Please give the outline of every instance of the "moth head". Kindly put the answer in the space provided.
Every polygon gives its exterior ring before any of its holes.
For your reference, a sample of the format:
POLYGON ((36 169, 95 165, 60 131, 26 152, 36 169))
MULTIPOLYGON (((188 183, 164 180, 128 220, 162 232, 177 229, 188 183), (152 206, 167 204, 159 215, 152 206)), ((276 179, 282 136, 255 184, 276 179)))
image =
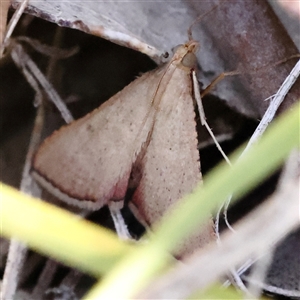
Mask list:
POLYGON ((174 52, 173 61, 178 64, 181 64, 182 66, 190 69, 195 67, 197 63, 197 59, 195 54, 199 47, 199 43, 195 41, 190 41, 183 45, 179 45, 173 49, 174 52))
POLYGON ((184 45, 184 46, 186 49, 186 53, 183 57, 181 62, 183 66, 189 68, 193 68, 197 63, 197 59, 195 54, 197 51, 199 47, 199 43, 195 41, 189 41, 189 42, 184 45))

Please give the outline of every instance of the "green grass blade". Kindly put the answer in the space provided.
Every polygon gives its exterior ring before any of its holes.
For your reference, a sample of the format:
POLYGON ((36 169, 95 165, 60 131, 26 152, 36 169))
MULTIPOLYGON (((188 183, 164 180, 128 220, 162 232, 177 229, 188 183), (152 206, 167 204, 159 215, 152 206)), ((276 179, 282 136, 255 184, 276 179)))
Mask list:
POLYGON ((54 206, 28 196, 4 184, 0 184, 1 234, 7 237, 15 237, 26 243, 30 248, 54 258, 68 265, 76 267, 93 275, 98 277, 112 268, 124 254, 128 253, 131 249, 130 245, 120 241, 117 236, 108 230, 81 219, 77 216, 54 206))
POLYGON ((198 226, 206 221, 209 215, 213 211, 232 193, 237 197, 244 194, 278 168, 293 148, 299 147, 299 123, 300 107, 298 103, 290 110, 276 120, 266 132, 261 140, 256 144, 237 162, 237 158, 241 152, 241 148, 232 156, 231 161, 236 162, 231 169, 223 163, 206 177, 204 187, 198 187, 192 194, 187 196, 174 211, 166 216, 147 245, 131 254, 119 265, 98 285, 87 295, 86 299, 131 299, 141 289, 166 265, 165 256, 165 251, 170 251, 176 248, 176 244, 190 233, 198 226))

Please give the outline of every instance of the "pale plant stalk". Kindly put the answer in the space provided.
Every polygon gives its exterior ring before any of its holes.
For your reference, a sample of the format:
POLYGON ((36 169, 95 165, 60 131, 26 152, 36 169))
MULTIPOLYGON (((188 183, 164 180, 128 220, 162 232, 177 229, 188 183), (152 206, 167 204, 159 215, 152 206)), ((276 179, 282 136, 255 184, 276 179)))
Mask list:
MULTIPOLYGON (((275 95, 271 97, 270 104, 258 126, 250 139, 246 147, 241 155, 241 157, 245 154, 254 143, 256 143, 263 134, 270 123, 273 119, 279 107, 283 101, 289 91, 299 76, 300 72, 300 59, 296 64, 284 81, 279 89, 275 95)), ((228 219, 227 214, 229 206, 231 201, 232 196, 231 194, 220 208, 217 214, 215 224, 216 234, 218 243, 221 243, 219 231, 219 227, 220 213, 223 208, 224 218, 225 222, 228 228, 233 232, 235 232, 228 219)), ((233 270, 232 275, 235 279, 235 283, 239 276, 239 272, 233 270)), ((246 263, 248 269, 255 261, 250 262, 249 259, 246 263)))
MULTIPOLYGON (((8 256, 4 274, 3 279, 2 296, 4 300, 9 300, 13 298, 15 294, 17 288, 19 277, 24 261, 27 250, 26 244, 15 239, 12 239, 10 244, 8 256)), ((42 106, 40 106, 37 115, 32 133, 26 158, 21 181, 20 188, 21 191, 40 199, 41 193, 41 189, 37 185, 33 179, 30 174, 31 163, 33 155, 40 140, 41 133, 43 126, 44 114, 44 110, 42 106)))
POLYGON ((3 55, 3 53, 7 43, 20 18, 24 11, 29 1, 30 0, 23 0, 22 2, 17 9, 11 19, 7 27, 7 29, 2 42, 2 38, 1 41, 2 43, 0 47, 0 59, 3 55))

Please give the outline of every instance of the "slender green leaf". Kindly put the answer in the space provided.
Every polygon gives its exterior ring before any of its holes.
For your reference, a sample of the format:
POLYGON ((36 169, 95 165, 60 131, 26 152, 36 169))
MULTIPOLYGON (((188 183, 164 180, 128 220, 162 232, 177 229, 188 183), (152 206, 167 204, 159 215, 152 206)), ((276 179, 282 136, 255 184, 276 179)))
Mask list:
POLYGON ((171 251, 175 249, 178 242, 192 232, 198 226, 206 221, 209 215, 213 211, 232 193, 237 197, 243 195, 260 182, 280 166, 293 148, 299 147, 299 117, 300 107, 298 103, 288 112, 276 120, 266 132, 261 140, 256 144, 237 162, 237 158, 241 152, 241 148, 230 159, 235 162, 232 168, 222 164, 212 171, 205 179, 204 187, 200 186, 191 194, 187 196, 174 211, 166 216, 146 246, 133 252, 123 261, 98 285, 89 293, 86 299, 130 299, 141 289, 146 286, 153 277, 166 265, 165 256, 165 251, 171 251))
POLYGON ((120 241, 115 234, 104 228, 102 228, 82 219, 71 213, 39 200, 30 197, 4 184, 0 184, 0 191, 1 225, 1 234, 7 237, 15 237, 26 243, 32 248, 69 265, 76 267, 93 275, 98 276, 109 270, 124 255, 130 252, 131 248, 130 245, 120 241))

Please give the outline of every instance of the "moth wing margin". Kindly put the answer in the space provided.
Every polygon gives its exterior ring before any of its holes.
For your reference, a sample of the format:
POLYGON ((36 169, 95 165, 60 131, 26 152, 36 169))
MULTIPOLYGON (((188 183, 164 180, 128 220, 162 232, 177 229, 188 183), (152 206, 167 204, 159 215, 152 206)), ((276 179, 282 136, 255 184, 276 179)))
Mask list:
MULTIPOLYGON (((192 84, 190 75, 180 69, 176 69, 165 91, 156 116, 151 140, 148 146, 146 153, 141 162, 141 167, 143 175, 139 185, 135 192, 130 206, 132 211, 142 224, 150 226, 159 221, 163 215, 185 195, 191 193, 202 180, 200 169, 200 165, 194 108, 192 93, 192 84)), ((187 240, 183 240, 179 248, 178 254, 182 253, 186 254, 192 252, 197 248, 211 242, 214 238, 213 223, 211 219, 207 224, 187 240)))
POLYGON ((130 84, 98 108, 89 114, 61 128, 46 139, 38 150, 33 161, 33 173, 35 177, 44 187, 63 201, 88 209, 98 209, 112 200, 119 201, 125 195, 132 166, 140 149, 146 138, 153 121, 149 112, 151 108, 151 100, 160 76, 160 69, 147 73, 130 84))

